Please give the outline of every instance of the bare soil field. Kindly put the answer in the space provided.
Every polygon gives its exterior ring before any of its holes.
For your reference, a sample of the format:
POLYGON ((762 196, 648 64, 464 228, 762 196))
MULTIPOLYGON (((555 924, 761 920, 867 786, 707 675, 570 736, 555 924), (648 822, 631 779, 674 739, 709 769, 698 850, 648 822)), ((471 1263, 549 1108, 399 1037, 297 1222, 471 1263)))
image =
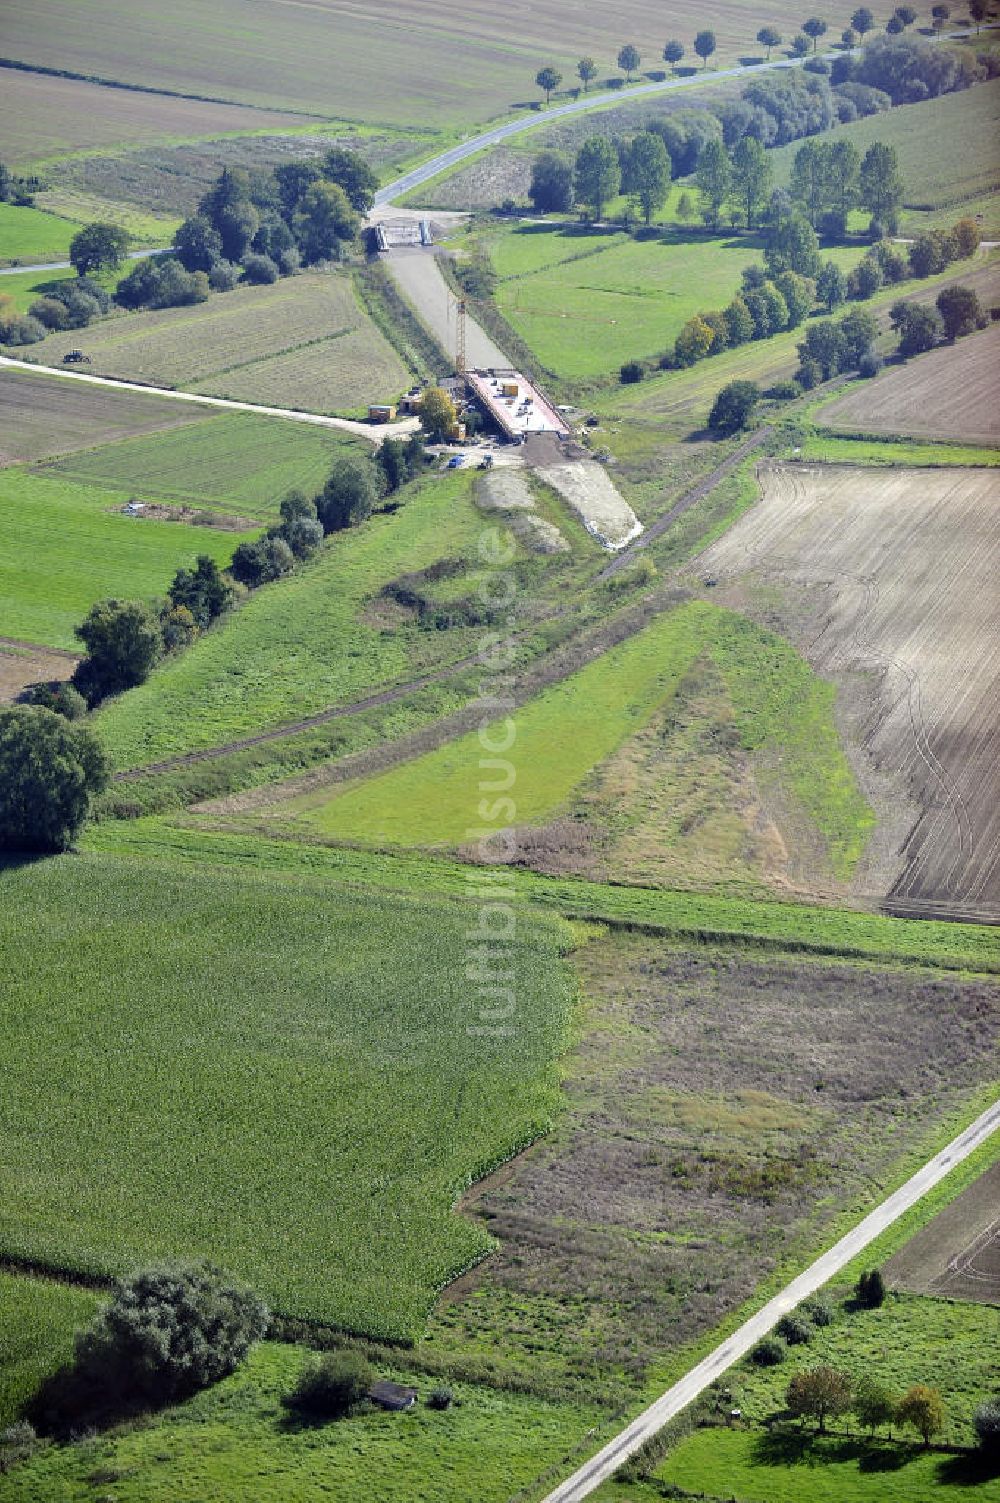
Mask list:
POLYGON ((545 555, 569 551, 570 546, 556 525, 538 515, 534 497, 523 469, 511 467, 500 467, 483 476, 477 488, 476 498, 480 507, 501 516, 530 551, 545 555))
MULTIPOLYGON (((168 138, 220 135, 227 132, 302 127, 302 116, 111 88, 87 82, 3 69, 0 91, 0 133, 4 161, 15 166, 36 162, 59 153, 127 142, 131 144, 168 138)), ((93 66, 86 70, 99 75, 107 71, 107 60, 93 59, 93 66)), ((54 66, 74 66, 61 55, 54 60, 54 66)), ((5 25, 4 50, 9 55, 12 46, 5 25)), ((123 15, 121 24, 127 27, 127 18, 123 15)))
POLYGON ((912 436, 986 443, 1000 442, 1000 402, 996 399, 1000 377, 1000 324, 883 372, 875 381, 859 382, 820 411, 818 419, 828 426, 875 433, 898 433, 912 436))
POLYGON ((17 641, 9 638, 0 638, 0 704, 13 702, 30 683, 63 681, 70 678, 78 660, 73 654, 17 641))
POLYGON ((466 1209, 483 1217, 502 1245, 490 1262, 449 1292, 430 1330, 435 1348, 448 1335, 486 1349, 497 1366, 610 1389, 619 1373, 628 1381, 737 1307, 797 1239, 822 1240, 841 1208, 875 1198, 897 1164, 989 1070, 989 1057, 998 1029, 993 986, 938 978, 929 972, 860 969, 787 958, 761 959, 734 952, 672 948, 662 940, 618 933, 590 942, 574 956, 583 992, 578 1044, 565 1062, 566 1111, 551 1136, 470 1195, 466 1209))
POLYGON ((75 156, 53 165, 46 173, 47 192, 37 198, 42 208, 70 201, 68 195, 87 194, 106 200, 137 203, 151 212, 182 217, 194 212, 199 199, 224 167, 267 170, 285 162, 317 159, 336 146, 356 151, 377 168, 394 161, 413 148, 411 141, 394 134, 344 132, 337 134, 256 135, 149 147, 83 157, 75 156))
POLYGON ((0 370, 0 466, 18 461, 36 461, 109 442, 205 420, 207 412, 196 408, 185 412, 175 402, 156 396, 114 391, 107 388, 19 373, 6 367, 0 370))
POLYGON ((712 596, 789 635, 817 671, 840 687, 838 708, 849 757, 879 821, 856 877, 855 895, 881 899, 898 911, 1000 918, 1000 731, 995 710, 1000 694, 995 580, 1000 546, 1000 477, 983 469, 889 471, 776 465, 763 470, 763 499, 700 558, 699 567, 720 581, 712 596))
POLYGON ((29 359, 57 366, 70 348, 81 347, 92 359, 89 373, 197 391, 230 399, 330 413, 360 409, 370 401, 387 399, 404 389, 409 377, 398 356, 359 305, 349 275, 339 272, 312 272, 262 287, 241 287, 229 293, 213 295, 197 306, 117 315, 81 330, 51 335, 30 349, 29 359))
MULTIPOLYGON (((594 55, 602 77, 616 74, 615 59, 624 40, 636 43, 648 68, 662 68, 662 49, 668 33, 689 41, 699 28, 713 27, 719 42, 714 62, 721 66, 748 55, 763 59, 763 50, 753 40, 760 25, 771 22, 789 33, 788 10, 773 0, 751 7, 745 0, 680 1, 667 18, 656 0, 628 0, 615 7, 581 6, 578 0, 513 1, 502 7, 480 0, 457 6, 447 0, 383 0, 376 6, 347 7, 338 0, 319 0, 307 5, 248 5, 242 0, 217 0, 208 19, 202 0, 180 0, 166 8, 150 0, 95 0, 83 10, 74 0, 8 0, 4 16, 4 53, 26 61, 211 97, 374 121, 465 123, 495 117, 515 103, 540 98, 532 82, 541 62, 553 62, 569 81, 581 56, 594 55)), ((880 3, 874 11, 883 21, 892 7, 880 3)))
POLYGON ((914 1293, 935 1295, 977 1303, 1000 1305, 1000 1162, 987 1171, 925 1226, 885 1265, 884 1272, 889 1286, 914 1293))

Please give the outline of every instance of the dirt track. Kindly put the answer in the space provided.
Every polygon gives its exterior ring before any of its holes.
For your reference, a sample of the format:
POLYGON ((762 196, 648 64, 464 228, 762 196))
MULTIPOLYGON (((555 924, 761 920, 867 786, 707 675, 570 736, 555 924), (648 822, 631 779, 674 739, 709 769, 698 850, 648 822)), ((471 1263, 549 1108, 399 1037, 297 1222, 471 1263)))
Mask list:
POLYGON ((1000 699, 996 573, 1000 552, 1000 474, 972 469, 891 471, 775 465, 764 471, 764 499, 700 560, 720 576, 719 596, 786 629, 819 673, 840 683, 849 750, 862 784, 880 819, 856 883, 858 895, 882 898, 901 912, 1000 920, 1000 730, 995 709, 1000 699), (785 592, 785 605, 762 604, 761 586, 785 592))

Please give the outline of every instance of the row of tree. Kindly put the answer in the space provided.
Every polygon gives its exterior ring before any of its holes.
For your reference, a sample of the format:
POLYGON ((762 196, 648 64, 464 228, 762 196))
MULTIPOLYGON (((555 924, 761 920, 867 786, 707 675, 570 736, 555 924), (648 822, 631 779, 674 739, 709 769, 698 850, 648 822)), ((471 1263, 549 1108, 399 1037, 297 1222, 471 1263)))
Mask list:
MULTIPOLYGON (((801 23, 801 29, 788 43, 790 57, 803 57, 816 53, 819 40, 828 33, 828 23, 820 17, 810 16, 801 23)), ((852 13, 849 25, 841 32, 840 45, 847 51, 853 50, 864 37, 875 30, 877 23, 873 10, 863 5, 852 13)), ((899 37, 917 20, 918 12, 914 6, 898 5, 885 24, 885 33, 890 37, 899 37)), ((642 67, 642 53, 633 43, 626 43, 618 51, 617 64, 629 83, 642 67)), ((535 79, 536 86, 544 92, 547 105, 563 81, 563 75, 550 63, 539 70, 535 79)), ((695 33, 693 49, 705 68, 718 47, 715 31, 705 29, 695 33)), ((756 41, 766 49, 766 60, 770 61, 772 50, 783 45, 785 37, 774 25, 764 25, 756 33, 756 41)), ((600 71, 594 57, 585 56, 577 63, 576 73, 586 93, 600 71)), ((676 71, 686 54, 685 46, 674 37, 663 46, 662 59, 676 71)), ((941 33, 951 17, 951 5, 937 2, 931 9, 931 19, 934 30, 941 33)), ((989 12, 987 0, 969 0, 968 10, 978 28, 989 12)))

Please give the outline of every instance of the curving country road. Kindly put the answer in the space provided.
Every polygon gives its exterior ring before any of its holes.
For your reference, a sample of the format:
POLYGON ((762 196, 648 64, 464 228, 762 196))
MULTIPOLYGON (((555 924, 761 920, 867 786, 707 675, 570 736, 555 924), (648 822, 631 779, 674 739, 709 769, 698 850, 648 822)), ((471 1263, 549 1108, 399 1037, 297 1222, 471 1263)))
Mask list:
POLYGON ((1000 1128, 1000 1101, 996 1102, 865 1218, 691 1370, 571 1476, 548 1494, 543 1503, 579 1503, 612 1477, 621 1465, 764 1337, 784 1315, 822 1287, 978 1147, 1000 1128))
POLYGON ((121 380, 37 364, 0 355, 0 368, 10 368, 17 371, 89 383, 119 391, 131 391, 204 406, 246 412, 346 431, 366 439, 377 447, 387 437, 406 436, 419 430, 419 418, 413 417, 374 427, 365 422, 291 409, 272 407, 121 380))
MULTIPOLYGON (((712 83, 729 78, 756 75, 761 72, 801 67, 807 58, 778 58, 748 66, 743 65, 708 71, 701 69, 692 74, 582 97, 562 105, 535 111, 478 134, 436 156, 379 189, 374 198, 374 210, 387 207, 400 197, 486 148, 494 146, 524 132, 573 115, 608 106, 620 106, 636 99, 712 83)), ((974 34, 971 26, 943 34, 950 39, 974 34)), ((846 54, 840 47, 817 55, 831 61, 846 54)), ((851 50, 857 55, 863 50, 859 46, 851 50)))

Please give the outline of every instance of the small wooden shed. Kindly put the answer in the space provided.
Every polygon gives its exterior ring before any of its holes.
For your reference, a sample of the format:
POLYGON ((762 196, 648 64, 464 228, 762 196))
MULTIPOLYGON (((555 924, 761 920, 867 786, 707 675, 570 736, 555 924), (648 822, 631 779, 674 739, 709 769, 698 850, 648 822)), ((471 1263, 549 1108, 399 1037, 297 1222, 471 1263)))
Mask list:
POLYGON ((369 1398, 375 1403, 388 1410, 397 1411, 404 1411, 413 1407, 417 1397, 416 1389, 389 1381, 381 1380, 373 1384, 369 1391, 369 1398))

